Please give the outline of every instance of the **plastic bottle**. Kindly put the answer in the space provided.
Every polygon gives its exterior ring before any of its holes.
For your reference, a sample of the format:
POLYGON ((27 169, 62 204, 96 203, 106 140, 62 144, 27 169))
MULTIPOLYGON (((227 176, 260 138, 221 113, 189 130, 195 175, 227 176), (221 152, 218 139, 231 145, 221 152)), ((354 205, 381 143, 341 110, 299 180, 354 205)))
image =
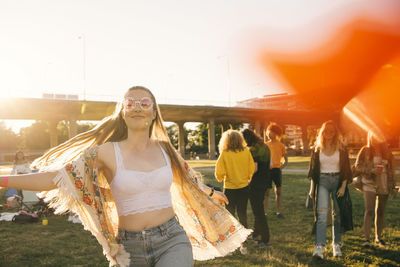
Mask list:
POLYGON ((42 225, 44 226, 48 225, 48 220, 46 216, 44 214, 42 217, 42 225))

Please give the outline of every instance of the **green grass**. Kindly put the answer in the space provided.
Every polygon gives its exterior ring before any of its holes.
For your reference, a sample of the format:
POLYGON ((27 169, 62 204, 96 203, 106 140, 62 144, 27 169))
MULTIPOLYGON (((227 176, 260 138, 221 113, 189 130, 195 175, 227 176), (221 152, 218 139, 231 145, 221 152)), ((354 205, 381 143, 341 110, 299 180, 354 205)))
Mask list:
POLYGON ((193 168, 200 168, 215 167, 216 161, 217 160, 187 160, 188 164, 193 168))
MULTIPOLYGON (((309 163, 310 157, 304 157, 301 156, 297 157, 289 157, 288 160, 290 164, 285 168, 292 169, 307 169, 309 165, 309 163)), ((217 160, 191 160, 186 162, 193 168, 202 168, 215 167, 216 161, 217 160)))
MULTIPOLYGON (((254 267, 269 266, 400 266, 400 204, 399 197, 394 200, 390 199, 387 207, 383 237, 390 245, 388 249, 374 248, 365 249, 361 247, 363 240, 362 234, 363 202, 361 193, 352 189, 350 191, 353 203, 353 214, 355 229, 343 235, 344 243, 342 249, 344 257, 336 259, 332 257, 332 250, 330 244, 325 254, 325 260, 316 260, 311 257, 313 250, 314 238, 311 234, 311 229, 313 218, 312 212, 304 207, 306 195, 309 188, 309 182, 304 173, 292 173, 283 175, 283 208, 282 213, 287 217, 282 220, 275 217, 275 203, 271 195, 268 219, 270 230, 272 248, 265 250, 256 250, 249 244, 249 254, 245 256, 236 251, 233 255, 208 261, 195 262, 195 266, 227 266, 234 267, 250 266, 254 267)), ((0 222, 0 266, 91 266, 109 266, 102 252, 101 248, 93 236, 80 225, 67 222, 67 216, 58 216, 54 215, 49 217, 49 226, 43 226, 39 223, 20 225, 9 222, 0 222)), ((202 171, 205 182, 222 187, 222 185, 215 180, 213 167, 202 171)), ((249 228, 253 225, 253 216, 249 206, 248 211, 248 218, 249 228)), ((328 245, 331 241, 331 232, 328 228, 328 245)), ((293 159, 289 165, 297 163, 293 159)), ((303 159, 296 161, 304 164, 303 159)))

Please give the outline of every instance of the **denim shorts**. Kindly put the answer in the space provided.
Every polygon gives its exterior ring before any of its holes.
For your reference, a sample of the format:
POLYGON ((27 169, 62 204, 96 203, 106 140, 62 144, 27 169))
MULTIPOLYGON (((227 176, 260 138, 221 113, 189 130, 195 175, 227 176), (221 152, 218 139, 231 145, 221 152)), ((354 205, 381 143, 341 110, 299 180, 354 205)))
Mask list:
POLYGON ((191 244, 184 230, 175 217, 172 217, 170 220, 158 226, 140 231, 131 231, 119 229, 118 239, 120 243, 124 245, 125 249, 130 255, 130 266, 177 267, 188 267, 193 266, 193 257, 191 244))

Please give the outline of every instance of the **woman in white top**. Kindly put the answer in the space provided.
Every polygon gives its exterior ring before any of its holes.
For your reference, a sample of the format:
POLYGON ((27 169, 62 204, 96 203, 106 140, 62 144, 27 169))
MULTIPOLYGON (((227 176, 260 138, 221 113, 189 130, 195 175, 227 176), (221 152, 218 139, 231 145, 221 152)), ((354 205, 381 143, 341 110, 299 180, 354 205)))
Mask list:
POLYGON ((42 196, 51 201, 58 212, 72 211, 78 214, 84 225, 95 235, 111 265, 130 266, 193 266, 193 258, 203 260, 225 255, 236 249, 252 231, 243 228, 220 204, 228 202, 224 194, 213 190, 198 181, 193 172, 180 157, 171 144, 166 133, 158 106, 152 93, 145 87, 137 86, 129 89, 124 96, 124 100, 118 104, 114 113, 89 132, 83 133, 51 150, 33 163, 42 171, 36 174, 0 178, 0 185, 8 182, 11 187, 28 189, 37 191, 46 190, 42 196), (60 164, 67 164, 59 172, 60 164))
MULTIPOLYGON (((342 243, 341 232, 341 227, 344 227, 343 216, 341 216, 343 211, 339 209, 338 197, 343 197, 345 193, 347 184, 351 182, 352 176, 350 164, 347 151, 341 141, 340 134, 334 122, 332 121, 326 121, 321 127, 317 138, 314 150, 312 152, 310 164, 309 175, 311 179, 310 196, 314 201, 314 213, 315 249, 313 256, 323 258, 323 249, 326 245, 326 232, 329 206, 330 198, 333 202, 332 213, 333 220, 332 229, 333 238, 332 245, 334 258, 342 256, 340 245, 342 243)), ((352 228, 351 214, 350 216, 350 223, 352 228)))

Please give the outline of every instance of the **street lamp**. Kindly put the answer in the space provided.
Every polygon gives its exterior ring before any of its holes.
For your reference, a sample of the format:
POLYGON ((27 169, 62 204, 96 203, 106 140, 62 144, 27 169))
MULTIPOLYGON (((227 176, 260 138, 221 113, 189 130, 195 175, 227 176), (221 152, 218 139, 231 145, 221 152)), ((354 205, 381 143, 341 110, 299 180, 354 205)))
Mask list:
POLYGON ((230 79, 230 64, 229 57, 226 53, 225 55, 218 56, 217 59, 225 58, 226 60, 226 68, 227 80, 227 84, 228 96, 229 104, 227 105, 231 106, 231 96, 230 79))

